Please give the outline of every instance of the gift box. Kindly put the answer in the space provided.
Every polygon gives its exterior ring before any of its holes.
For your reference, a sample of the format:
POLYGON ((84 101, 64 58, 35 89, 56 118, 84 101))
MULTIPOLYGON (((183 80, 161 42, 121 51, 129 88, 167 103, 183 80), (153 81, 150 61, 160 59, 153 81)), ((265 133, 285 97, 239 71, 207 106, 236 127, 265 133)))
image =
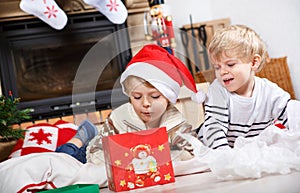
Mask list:
POLYGON ((170 153, 170 149, 168 141, 168 135, 165 126, 161 128, 158 128, 140 131, 114 135, 103 137, 102 141, 106 166, 108 183, 109 189, 116 192, 129 190, 168 183, 175 182, 174 173, 170 153))

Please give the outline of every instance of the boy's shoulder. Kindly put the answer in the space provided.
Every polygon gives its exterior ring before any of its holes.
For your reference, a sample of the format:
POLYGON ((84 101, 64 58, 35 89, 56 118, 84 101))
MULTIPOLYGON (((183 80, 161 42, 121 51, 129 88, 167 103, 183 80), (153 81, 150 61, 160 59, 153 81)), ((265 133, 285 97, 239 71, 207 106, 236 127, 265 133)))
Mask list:
POLYGON ((110 117, 113 118, 119 117, 119 118, 123 117, 121 118, 128 116, 128 114, 133 113, 131 112, 133 108, 131 104, 132 103, 126 102, 128 103, 125 103, 121 105, 116 108, 113 109, 110 114, 110 117))
POLYGON ((286 91, 284 90, 275 83, 265 78, 262 78, 255 76, 255 84, 256 90, 264 95, 267 95, 268 93, 273 96, 285 96, 290 98, 290 94, 286 91))
POLYGON ((271 81, 266 78, 263 78, 255 76, 255 85, 260 86, 265 89, 266 88, 273 89, 280 88, 277 84, 271 81))

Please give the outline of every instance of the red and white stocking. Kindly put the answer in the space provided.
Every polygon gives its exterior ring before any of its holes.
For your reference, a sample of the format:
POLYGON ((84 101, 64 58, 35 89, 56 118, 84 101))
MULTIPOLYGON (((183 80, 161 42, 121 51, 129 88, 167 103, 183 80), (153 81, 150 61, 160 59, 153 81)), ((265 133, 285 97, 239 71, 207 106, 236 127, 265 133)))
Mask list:
POLYGON ((54 0, 21 0, 20 4, 19 5, 21 9, 25 12, 35 16, 37 17, 52 27, 58 30, 63 29, 66 24, 68 19, 67 16, 63 10, 58 6, 54 0))
POLYGON ((121 0, 84 0, 85 3, 94 7, 95 8, 105 16, 113 23, 115 24, 119 24, 124 23, 128 15, 127 9, 121 0))

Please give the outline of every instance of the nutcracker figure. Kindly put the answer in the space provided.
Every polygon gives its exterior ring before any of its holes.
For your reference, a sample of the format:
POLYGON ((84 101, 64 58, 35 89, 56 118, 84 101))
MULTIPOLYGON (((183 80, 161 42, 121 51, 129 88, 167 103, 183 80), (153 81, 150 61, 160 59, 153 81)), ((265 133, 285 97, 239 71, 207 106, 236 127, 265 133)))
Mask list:
POLYGON ((169 53, 173 54, 173 49, 176 45, 173 27, 172 19, 171 15, 169 15, 167 8, 164 3, 164 0, 148 0, 150 8, 151 21, 151 25, 152 37, 157 43, 160 46, 166 49, 169 53))

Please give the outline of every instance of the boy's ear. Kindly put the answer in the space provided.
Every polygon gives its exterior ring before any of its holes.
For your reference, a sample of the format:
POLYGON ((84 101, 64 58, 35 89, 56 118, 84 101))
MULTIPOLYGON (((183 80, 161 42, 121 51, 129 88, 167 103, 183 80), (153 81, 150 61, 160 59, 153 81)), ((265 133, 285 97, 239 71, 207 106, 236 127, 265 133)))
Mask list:
POLYGON ((257 71, 257 70, 259 67, 261 63, 261 56, 257 54, 255 54, 252 60, 252 70, 257 71))

